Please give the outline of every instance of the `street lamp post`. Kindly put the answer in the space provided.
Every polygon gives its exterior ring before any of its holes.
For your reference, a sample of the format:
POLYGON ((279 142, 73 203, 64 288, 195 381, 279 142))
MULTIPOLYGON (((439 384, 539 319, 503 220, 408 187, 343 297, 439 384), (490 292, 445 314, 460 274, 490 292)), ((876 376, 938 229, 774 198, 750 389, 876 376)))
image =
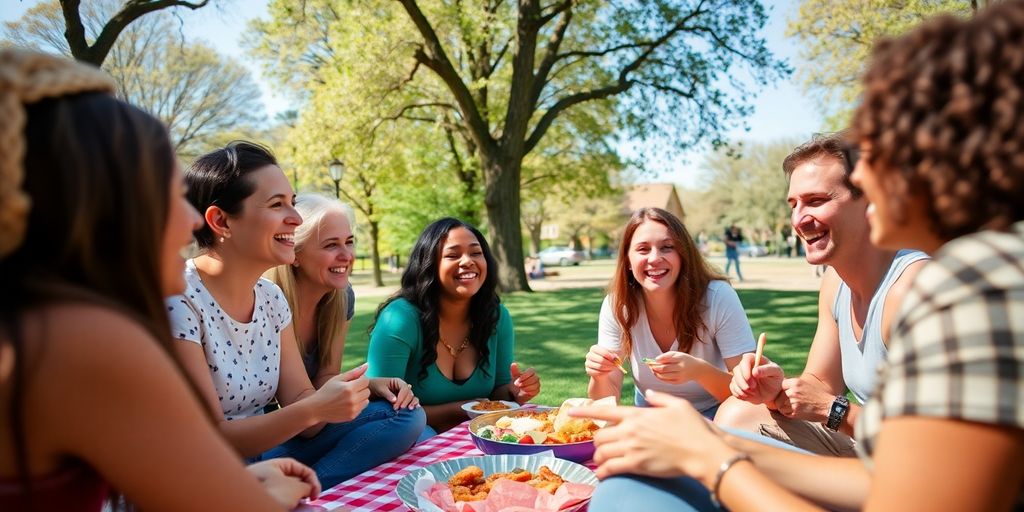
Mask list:
POLYGON ((343 177, 345 170, 345 164, 336 158, 328 164, 328 172, 335 185, 336 197, 340 200, 340 183, 343 177))

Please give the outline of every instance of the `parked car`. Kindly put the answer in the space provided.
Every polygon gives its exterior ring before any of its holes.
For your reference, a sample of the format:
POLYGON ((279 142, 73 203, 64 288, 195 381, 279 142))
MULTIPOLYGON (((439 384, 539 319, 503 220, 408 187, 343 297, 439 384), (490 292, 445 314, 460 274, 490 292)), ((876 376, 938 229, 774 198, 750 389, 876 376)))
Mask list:
POLYGON ((584 252, 566 247, 557 247, 553 246, 539 252, 538 256, 542 263, 549 266, 557 265, 561 266, 578 265, 587 258, 584 252))
POLYGON ((746 257, 760 257, 769 255, 766 247, 762 245, 752 244, 746 242, 742 242, 737 247, 739 254, 746 257))

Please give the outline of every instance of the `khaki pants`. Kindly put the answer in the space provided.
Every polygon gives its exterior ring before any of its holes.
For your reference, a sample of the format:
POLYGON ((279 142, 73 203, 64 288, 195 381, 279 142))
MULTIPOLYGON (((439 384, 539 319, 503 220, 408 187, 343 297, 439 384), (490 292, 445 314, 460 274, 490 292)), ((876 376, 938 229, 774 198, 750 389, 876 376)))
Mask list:
POLYGON ((855 448, 856 443, 851 437, 839 432, 833 432, 820 423, 794 419, 789 418, 776 411, 772 411, 772 416, 776 424, 760 424, 759 433, 767 437, 781 441, 817 454, 844 457, 856 457, 855 448))

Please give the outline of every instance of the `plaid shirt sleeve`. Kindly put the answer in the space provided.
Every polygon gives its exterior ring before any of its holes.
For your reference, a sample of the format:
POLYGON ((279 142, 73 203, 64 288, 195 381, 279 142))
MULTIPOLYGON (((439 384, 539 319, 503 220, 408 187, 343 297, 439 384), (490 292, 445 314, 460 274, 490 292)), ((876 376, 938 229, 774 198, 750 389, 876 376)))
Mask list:
POLYGON ((936 259, 922 269, 907 295, 890 343, 887 364, 882 370, 874 396, 862 412, 858 427, 859 452, 869 454, 884 417, 921 416, 956 419, 1024 428, 1024 224, 1018 224, 1012 233, 985 232, 967 236, 949 243, 936 253, 936 259))

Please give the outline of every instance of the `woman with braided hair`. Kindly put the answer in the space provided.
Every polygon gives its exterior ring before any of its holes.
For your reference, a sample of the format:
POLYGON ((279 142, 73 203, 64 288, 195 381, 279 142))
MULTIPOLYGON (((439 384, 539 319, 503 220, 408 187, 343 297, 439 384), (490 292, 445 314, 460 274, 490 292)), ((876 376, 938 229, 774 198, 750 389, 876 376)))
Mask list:
POLYGON ((898 39, 878 43, 864 77, 864 95, 852 121, 850 155, 856 147, 862 155, 851 178, 872 204, 866 209, 873 244, 883 248, 915 247, 934 257, 920 271, 906 295, 890 336, 888 355, 873 394, 858 417, 855 429, 859 460, 785 452, 719 431, 702 420, 690 403, 659 394, 648 397, 657 407, 648 409, 578 410, 571 412, 617 422, 595 435, 597 474, 604 480, 593 496, 590 511, 621 510, 623 504, 643 503, 645 510, 719 509, 719 503, 734 511, 831 509, 902 510, 1024 510, 1024 297, 1024 0, 1007 0, 993 4, 968 20, 944 17, 929 22, 898 39), (645 476, 608 478, 629 473, 645 476))
POLYGON ((252 465, 249 471, 218 433, 170 353, 169 325, 162 296, 181 292, 183 261, 177 252, 189 243, 200 218, 184 198, 184 184, 165 127, 153 117, 113 97, 113 80, 97 69, 51 56, 16 50, 0 50, 0 274, 4 278, 0 301, 0 410, 0 510, 100 510, 114 488, 125 498, 110 501, 118 509, 127 502, 146 510, 188 510, 198 508, 233 510, 283 510, 319 493, 319 485, 311 469, 286 459, 252 465))

